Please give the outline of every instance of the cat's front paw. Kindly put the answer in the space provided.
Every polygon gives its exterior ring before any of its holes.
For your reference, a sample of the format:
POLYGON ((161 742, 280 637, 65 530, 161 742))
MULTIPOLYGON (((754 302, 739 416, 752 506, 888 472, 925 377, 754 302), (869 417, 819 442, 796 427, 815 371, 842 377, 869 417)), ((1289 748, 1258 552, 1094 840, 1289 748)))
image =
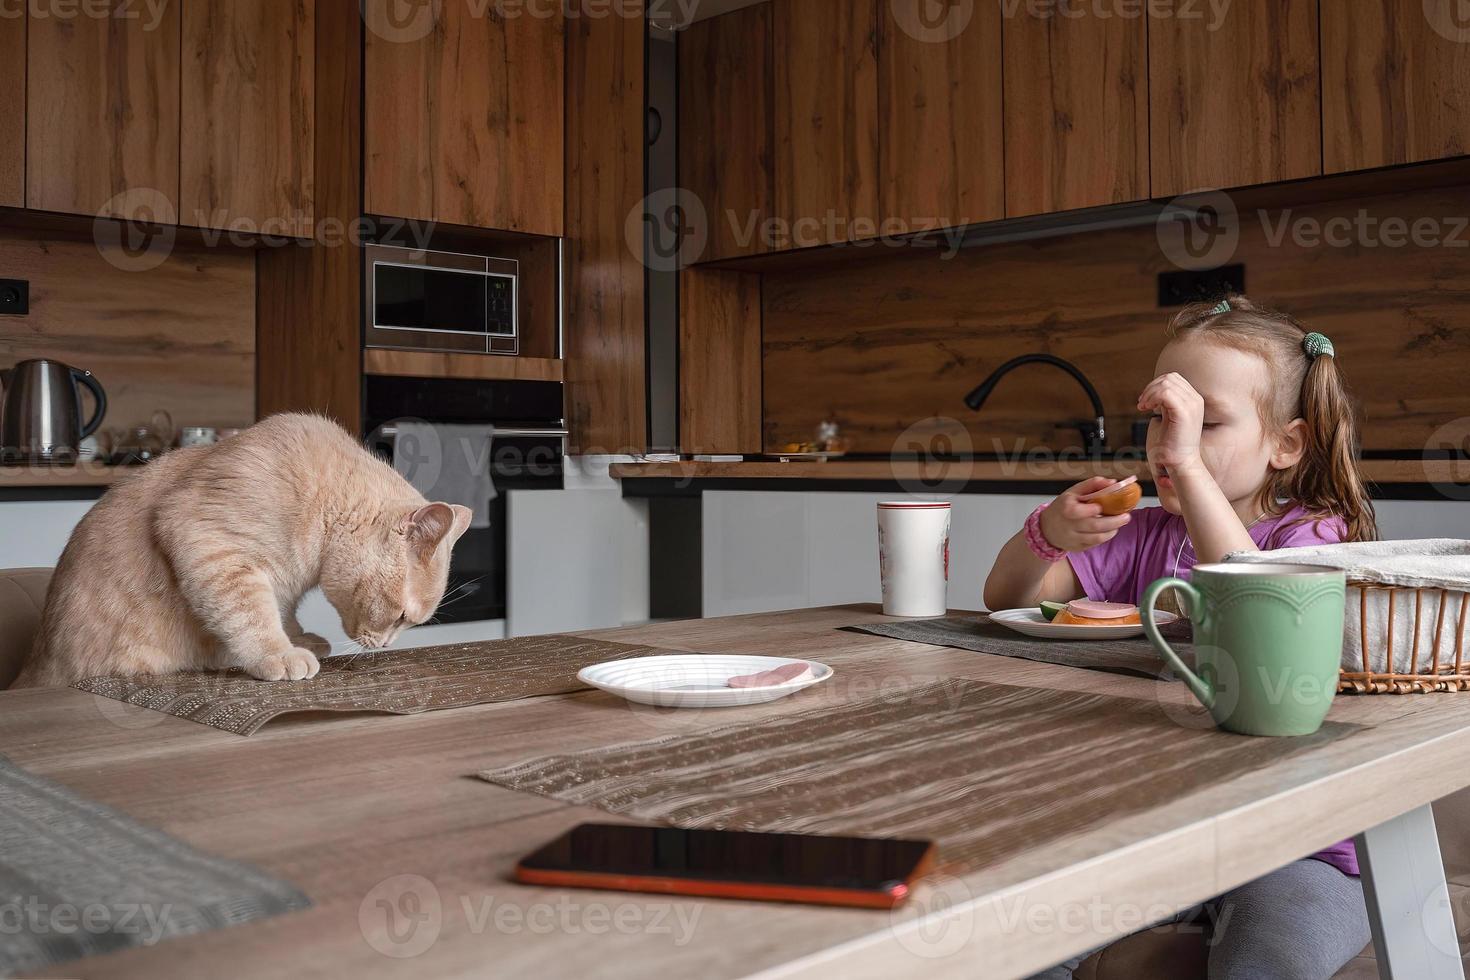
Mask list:
POLYGON ((272 681, 309 679, 316 676, 320 669, 319 661, 311 651, 297 647, 280 654, 270 654, 245 664, 244 668, 248 674, 261 680, 272 681))

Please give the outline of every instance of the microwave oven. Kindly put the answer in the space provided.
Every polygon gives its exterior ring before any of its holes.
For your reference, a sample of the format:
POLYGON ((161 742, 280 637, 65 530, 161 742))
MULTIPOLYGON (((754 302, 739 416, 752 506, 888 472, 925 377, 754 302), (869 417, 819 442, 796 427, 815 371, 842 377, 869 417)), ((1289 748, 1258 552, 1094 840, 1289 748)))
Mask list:
POLYGON ((368 347, 440 352, 515 354, 519 353, 519 263, 511 259, 374 244, 364 246, 366 268, 364 277, 365 343, 368 347))

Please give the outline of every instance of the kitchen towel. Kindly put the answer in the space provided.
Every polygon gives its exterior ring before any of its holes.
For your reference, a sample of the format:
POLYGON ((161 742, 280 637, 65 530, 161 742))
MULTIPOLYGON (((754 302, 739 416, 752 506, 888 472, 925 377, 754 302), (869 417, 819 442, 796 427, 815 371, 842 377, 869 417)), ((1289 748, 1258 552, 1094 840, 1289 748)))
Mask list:
POLYGON ((262 682, 239 671, 195 672, 156 676, 98 677, 76 683, 76 689, 169 714, 244 736, 250 736, 275 717, 299 712, 372 712, 408 714, 589 690, 576 676, 584 666, 631 657, 679 652, 563 635, 553 635, 326 658, 316 678, 290 682, 262 682))
POLYGON ((491 473, 491 456, 494 434, 494 426, 439 424, 408 420, 399 420, 394 423, 397 433, 394 442, 393 464, 395 469, 428 500, 463 505, 472 511, 471 529, 489 528, 489 503, 498 495, 491 473))
MULTIPOLYGON (((478 773, 487 782, 577 805, 680 827, 934 839, 939 845, 942 870, 958 875, 1001 862, 1020 851, 1042 848, 1069 835, 1223 785, 1273 762, 1318 750, 1359 728, 1330 721, 1314 735, 1297 738, 1250 738, 1219 731, 1207 720, 1186 723, 1179 709, 1145 700, 947 678, 839 705, 828 704, 760 721, 545 758, 478 773)), ((1305 768, 1296 775, 1305 784, 1321 775, 1305 768)), ((1282 775, 1274 789, 1287 790, 1293 778, 1282 775)))
POLYGON ((249 866, 205 854, 168 835, 18 767, 0 755, 0 976, 23 976, 74 960, 247 922, 309 907, 311 901, 294 887, 249 866))
MULTIPOLYGON (((1079 668, 1156 679, 1172 680, 1175 676, 1148 641, 1143 637, 1123 640, 1056 640, 1027 637, 989 620, 987 615, 874 623, 851 626, 846 630, 939 646, 1079 668)), ((1162 627, 1160 632, 1168 638, 1187 665, 1193 667, 1194 656, 1189 622, 1182 620, 1162 627)))

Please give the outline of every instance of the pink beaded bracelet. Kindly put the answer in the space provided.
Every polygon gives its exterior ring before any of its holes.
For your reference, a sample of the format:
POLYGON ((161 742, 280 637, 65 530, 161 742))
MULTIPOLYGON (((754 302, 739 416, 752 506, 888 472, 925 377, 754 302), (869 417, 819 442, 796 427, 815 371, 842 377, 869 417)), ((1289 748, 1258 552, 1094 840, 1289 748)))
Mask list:
POLYGON ((1025 522, 1025 538, 1029 548, 1041 560, 1054 563, 1065 557, 1066 552, 1051 545, 1046 539, 1040 525, 1040 517, 1049 505, 1044 502, 1034 510, 1025 522))

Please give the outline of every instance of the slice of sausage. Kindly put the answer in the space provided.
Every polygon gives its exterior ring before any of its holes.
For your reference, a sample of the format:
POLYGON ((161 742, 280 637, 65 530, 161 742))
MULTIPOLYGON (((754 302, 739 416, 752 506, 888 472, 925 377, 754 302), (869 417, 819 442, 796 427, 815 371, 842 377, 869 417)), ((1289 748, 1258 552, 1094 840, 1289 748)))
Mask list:
POLYGON ((733 677, 726 682, 729 688, 755 688, 770 687, 812 677, 809 665, 804 663, 791 663, 766 671, 753 674, 733 677))

